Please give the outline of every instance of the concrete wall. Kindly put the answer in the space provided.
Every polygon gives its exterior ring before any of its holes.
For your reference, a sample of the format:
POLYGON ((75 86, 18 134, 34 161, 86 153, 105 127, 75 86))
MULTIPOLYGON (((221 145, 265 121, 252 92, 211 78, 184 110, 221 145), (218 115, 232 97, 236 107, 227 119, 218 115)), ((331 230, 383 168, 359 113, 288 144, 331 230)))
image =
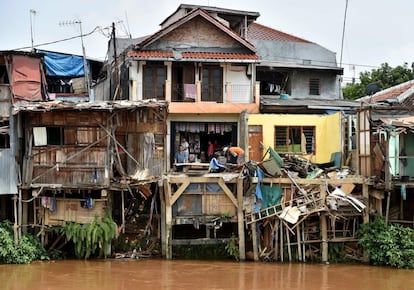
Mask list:
POLYGON ((261 125, 263 129, 263 142, 266 148, 269 146, 274 147, 275 140, 274 127, 278 125, 281 126, 315 126, 316 146, 316 151, 314 156, 311 156, 311 161, 317 163, 322 163, 329 162, 333 152, 341 152, 341 114, 340 112, 330 115, 305 115, 273 114, 253 114, 249 115, 248 125, 261 125))
POLYGON ((342 95, 340 88, 339 80, 336 74, 324 71, 306 70, 308 71, 295 71, 292 73, 291 86, 291 96, 295 98, 311 98, 316 99, 320 98, 325 99, 340 99, 342 95), (320 95, 309 95, 309 78, 320 78, 320 95))

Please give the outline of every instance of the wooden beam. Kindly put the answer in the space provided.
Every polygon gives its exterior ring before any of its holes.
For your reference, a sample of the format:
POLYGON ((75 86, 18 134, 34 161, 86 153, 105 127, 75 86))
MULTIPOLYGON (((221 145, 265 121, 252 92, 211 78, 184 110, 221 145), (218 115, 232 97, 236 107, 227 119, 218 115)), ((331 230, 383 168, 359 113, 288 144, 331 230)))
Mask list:
POLYGON ((232 202, 235 206, 237 208, 239 207, 236 198, 235 199, 234 195, 224 182, 224 180, 223 179, 219 179, 218 183, 223 190, 224 192, 232 202))
POLYGON ((190 184, 190 180, 189 182, 188 180, 181 184, 181 186, 176 190, 173 195, 169 197, 170 199, 170 204, 171 206, 174 205, 177 200, 185 190, 188 186, 190 184))

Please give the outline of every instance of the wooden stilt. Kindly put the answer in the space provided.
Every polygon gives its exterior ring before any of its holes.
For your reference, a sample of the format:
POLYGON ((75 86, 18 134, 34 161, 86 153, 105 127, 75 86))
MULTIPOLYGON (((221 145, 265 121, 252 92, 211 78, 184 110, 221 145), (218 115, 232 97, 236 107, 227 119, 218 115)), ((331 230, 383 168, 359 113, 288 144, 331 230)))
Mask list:
POLYGON ((126 215, 125 210, 125 201, 124 192, 122 189, 121 194, 121 205, 122 209, 121 207, 122 219, 122 224, 121 229, 122 227, 122 233, 125 233, 125 213, 126 215))
POLYGON ((283 233, 283 223, 280 223, 280 228, 279 226, 280 232, 279 230, 280 238, 280 261, 283 262, 284 262, 284 251, 283 246, 284 248, 284 243, 283 238, 284 240, 283 233))
POLYGON ((239 257, 240 261, 244 261, 246 259, 245 246, 245 240, 244 223, 243 202, 243 178, 238 178, 237 185, 237 201, 238 205, 237 210, 238 226, 239 248, 239 257))
POLYGON ((290 239, 290 234, 287 227, 285 226, 286 235, 287 245, 288 254, 289 262, 293 261, 292 260, 291 250, 290 239))
POLYGON ((386 211, 385 223, 388 224, 389 216, 390 204, 390 200, 391 194, 388 190, 387 194, 387 198, 386 211))
POLYGON ((255 222, 251 224, 252 235, 253 251, 254 261, 258 261, 259 259, 258 241, 257 232, 256 222, 255 222))
POLYGON ((300 223, 296 228, 297 247, 298 251, 297 256, 299 261, 302 261, 301 243, 300 234, 300 223))

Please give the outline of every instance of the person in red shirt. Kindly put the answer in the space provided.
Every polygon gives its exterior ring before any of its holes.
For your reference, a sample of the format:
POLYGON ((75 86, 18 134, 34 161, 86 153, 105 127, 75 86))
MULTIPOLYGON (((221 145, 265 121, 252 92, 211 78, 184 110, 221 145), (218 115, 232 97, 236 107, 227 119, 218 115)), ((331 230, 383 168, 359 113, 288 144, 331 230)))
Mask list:
POLYGON ((211 160, 214 156, 214 146, 213 144, 209 139, 208 144, 207 153, 208 161, 212 161, 211 160))

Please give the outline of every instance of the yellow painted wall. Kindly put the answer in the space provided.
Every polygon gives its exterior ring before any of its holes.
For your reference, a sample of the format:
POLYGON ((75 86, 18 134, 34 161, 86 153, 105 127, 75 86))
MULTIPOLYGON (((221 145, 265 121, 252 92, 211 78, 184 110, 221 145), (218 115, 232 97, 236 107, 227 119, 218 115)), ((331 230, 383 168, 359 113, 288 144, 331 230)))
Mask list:
POLYGON ((341 151, 341 145, 342 141, 341 136, 341 112, 329 115, 302 115, 280 114, 250 114, 249 116, 248 125, 261 125, 263 129, 263 142, 266 149, 269 145, 274 149, 274 145, 275 135, 274 137, 275 126, 315 126, 316 144, 315 156, 311 156, 311 161, 317 163, 324 163, 330 161, 332 153, 341 151))

